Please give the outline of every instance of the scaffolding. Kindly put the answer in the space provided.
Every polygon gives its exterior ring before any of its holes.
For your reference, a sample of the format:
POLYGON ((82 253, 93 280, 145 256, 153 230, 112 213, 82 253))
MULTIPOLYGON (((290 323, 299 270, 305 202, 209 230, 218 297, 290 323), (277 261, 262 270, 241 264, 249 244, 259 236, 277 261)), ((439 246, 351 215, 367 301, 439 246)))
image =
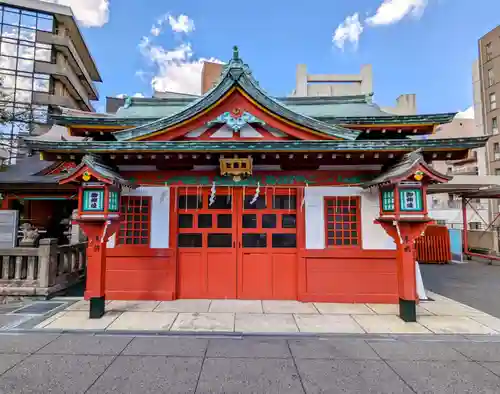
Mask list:
POLYGON ((487 176, 479 177, 475 176, 468 179, 461 179, 445 184, 433 185, 429 187, 428 194, 444 194, 444 193, 458 197, 461 201, 463 238, 462 239, 462 253, 469 259, 472 257, 478 257, 493 261, 500 261, 499 255, 486 248, 470 248, 469 243, 467 207, 469 207, 480 219, 484 225, 484 229, 478 230, 485 234, 490 230, 495 230, 496 236, 496 241, 498 246, 498 230, 494 225, 496 221, 500 218, 500 211, 494 217, 484 218, 475 206, 471 202, 480 199, 488 199, 486 200, 500 199, 500 177, 493 176, 487 176), (484 181, 493 181, 491 184, 484 181))

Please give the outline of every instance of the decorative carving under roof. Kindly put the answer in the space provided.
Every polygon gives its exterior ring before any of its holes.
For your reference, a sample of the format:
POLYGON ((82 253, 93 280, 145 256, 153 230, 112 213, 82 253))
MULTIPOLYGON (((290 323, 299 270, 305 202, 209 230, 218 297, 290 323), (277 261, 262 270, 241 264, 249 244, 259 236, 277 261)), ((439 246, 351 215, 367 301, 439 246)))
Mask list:
POLYGON ((225 124, 229 127, 235 132, 239 132, 244 125, 249 124, 258 124, 264 127, 266 123, 253 115, 245 111, 244 113, 240 108, 236 108, 232 111, 225 112, 213 120, 208 122, 207 125, 208 127, 218 124, 225 124))

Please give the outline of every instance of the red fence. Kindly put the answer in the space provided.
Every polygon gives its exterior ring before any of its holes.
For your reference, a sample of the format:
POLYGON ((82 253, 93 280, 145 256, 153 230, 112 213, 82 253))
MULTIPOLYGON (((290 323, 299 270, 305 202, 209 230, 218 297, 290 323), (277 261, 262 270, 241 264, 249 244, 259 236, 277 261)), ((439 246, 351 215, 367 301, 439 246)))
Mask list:
POLYGON ((436 263, 443 264, 448 263, 451 259, 451 251, 449 233, 446 226, 431 225, 427 227, 424 235, 415 241, 416 257, 417 261, 421 263, 436 263))

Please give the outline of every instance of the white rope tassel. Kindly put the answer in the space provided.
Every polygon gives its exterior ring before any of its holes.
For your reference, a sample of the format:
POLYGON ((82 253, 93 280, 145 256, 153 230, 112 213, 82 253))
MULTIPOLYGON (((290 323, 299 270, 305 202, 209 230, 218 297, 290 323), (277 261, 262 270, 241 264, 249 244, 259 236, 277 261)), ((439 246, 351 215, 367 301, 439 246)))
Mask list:
POLYGON ((111 223, 110 219, 109 221, 108 219, 105 224, 101 238, 101 243, 104 242, 104 239, 107 229, 111 223))
POLYGON ((250 205, 253 205, 257 200, 260 194, 260 182, 258 182, 257 185, 257 187, 254 195, 251 201, 250 200, 250 205))
POLYGON ((163 204, 166 200, 168 196, 169 191, 169 187, 167 186, 165 186, 165 190, 162 193, 160 197, 160 204, 163 204))
POLYGON ((308 187, 308 183, 306 181, 305 185, 305 189, 304 187, 303 194, 301 204, 301 211, 303 211, 304 205, 305 207, 306 197, 306 192, 308 187))
POLYGON ((212 184, 211 190, 211 194, 209 200, 209 206, 212 206, 216 199, 216 186, 214 181, 212 184))

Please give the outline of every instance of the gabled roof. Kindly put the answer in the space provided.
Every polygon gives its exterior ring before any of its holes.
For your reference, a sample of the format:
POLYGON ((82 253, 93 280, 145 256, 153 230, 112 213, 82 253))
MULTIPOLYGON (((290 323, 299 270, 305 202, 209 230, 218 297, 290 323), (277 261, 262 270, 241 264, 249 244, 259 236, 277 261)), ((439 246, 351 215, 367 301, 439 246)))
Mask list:
POLYGON ((88 154, 82 158, 82 162, 70 172, 55 178, 60 184, 63 184, 71 182, 84 170, 88 169, 94 174, 109 184, 119 185, 123 186, 132 187, 131 183, 123 177, 111 167, 103 163, 99 156, 88 154))
POLYGON ((239 57, 237 47, 235 47, 232 60, 226 65, 218 84, 203 96, 190 103, 187 107, 172 115, 130 129, 122 130, 113 133, 116 139, 120 141, 127 141, 143 139, 149 135, 176 125, 192 118, 196 115, 208 109, 234 90, 238 88, 258 104, 280 117, 295 124, 331 137, 346 140, 355 140, 360 132, 347 129, 338 125, 331 125, 295 112, 270 96, 261 89, 258 83, 253 77, 249 68, 239 57))
POLYGON ((393 184, 406 179, 413 175, 417 170, 421 170, 431 178, 431 183, 447 182, 453 178, 437 171, 426 163, 422 155, 422 149, 418 149, 404 155, 402 159, 372 180, 364 184, 363 187, 366 188, 388 184, 393 184))

